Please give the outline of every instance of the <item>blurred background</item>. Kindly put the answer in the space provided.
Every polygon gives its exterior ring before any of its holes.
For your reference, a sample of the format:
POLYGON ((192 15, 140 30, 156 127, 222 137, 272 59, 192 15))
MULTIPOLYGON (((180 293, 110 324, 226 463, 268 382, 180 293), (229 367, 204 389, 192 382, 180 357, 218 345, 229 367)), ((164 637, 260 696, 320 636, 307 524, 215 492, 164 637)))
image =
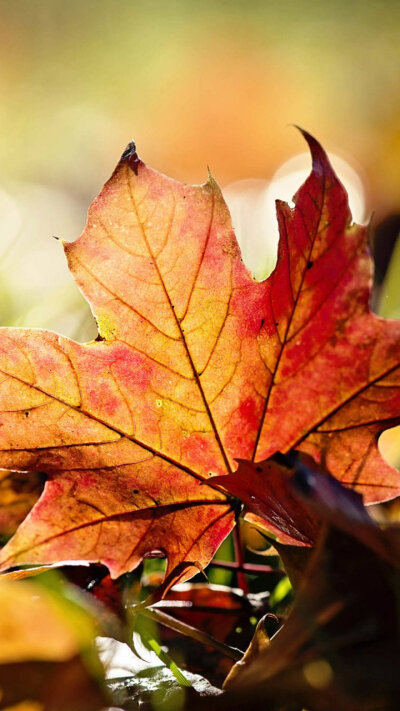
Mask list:
MULTIPOLYGON (((84 227, 87 207, 111 172, 129 139, 134 138, 143 161, 182 181, 204 182, 208 165, 225 192, 246 260, 257 278, 264 278, 273 267, 276 247, 274 198, 290 199, 310 167, 303 140, 290 124, 299 124, 314 134, 334 158, 334 163, 350 193, 351 204, 356 220, 371 222, 377 268, 374 308, 386 316, 400 317, 400 250, 395 248, 400 222, 400 5, 394 0, 331 0, 330 4, 311 0, 281 0, 277 2, 250 0, 33 0, 0 0, 0 324, 49 327, 80 340, 94 338, 96 330, 89 312, 68 274, 61 247, 51 236, 74 240, 84 227)), ((398 437, 387 437, 391 458, 397 461, 398 437)))

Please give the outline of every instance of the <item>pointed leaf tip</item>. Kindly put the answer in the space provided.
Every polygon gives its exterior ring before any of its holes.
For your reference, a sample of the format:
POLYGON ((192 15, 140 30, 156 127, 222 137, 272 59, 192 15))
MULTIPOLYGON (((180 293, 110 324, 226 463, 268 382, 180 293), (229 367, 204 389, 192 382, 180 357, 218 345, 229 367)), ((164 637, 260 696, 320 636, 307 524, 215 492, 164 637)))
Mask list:
POLYGON ((136 145, 134 141, 130 140, 121 156, 120 160, 122 161, 131 158, 135 155, 137 155, 136 145))
POLYGON ((123 152, 120 159, 120 163, 127 162, 130 166, 135 174, 137 176, 137 172, 138 164, 141 162, 137 154, 136 143, 131 139, 123 152))
POLYGON ((218 193, 221 194, 221 189, 218 183, 215 179, 211 171, 211 169, 209 165, 207 165, 207 170, 208 178, 205 184, 206 186, 210 186, 213 190, 217 190, 218 193))
POLYGON ((321 145, 314 137, 314 136, 300 126, 295 125, 306 141, 311 152, 313 172, 319 176, 329 173, 336 177, 328 157, 321 145))

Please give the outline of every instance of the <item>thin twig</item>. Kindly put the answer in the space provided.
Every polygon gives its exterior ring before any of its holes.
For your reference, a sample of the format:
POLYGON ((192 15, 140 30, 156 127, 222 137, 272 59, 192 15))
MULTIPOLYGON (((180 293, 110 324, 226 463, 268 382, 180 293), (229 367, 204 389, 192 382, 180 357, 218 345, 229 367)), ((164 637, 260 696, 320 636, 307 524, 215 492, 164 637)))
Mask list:
POLYGON ((285 575, 285 572, 281 569, 261 564, 245 563, 241 565, 236 561, 225 561, 213 560, 208 567, 213 567, 222 568, 234 571, 242 570, 248 574, 271 573, 275 573, 279 575, 285 575))
MULTIPOLYGON (((182 610, 186 613, 190 614, 206 613, 213 615, 238 616, 244 611, 239 608, 235 607, 230 608, 226 608, 218 606, 206 605, 196 605, 189 601, 158 601, 154 607, 158 609, 182 610), (166 602, 171 604, 165 604, 166 602)), ((247 611, 251 613, 251 608, 247 611)), ((256 607, 254 611, 258 611, 256 607)))
POLYGON ((242 610, 238 607, 226 608, 220 606, 204 605, 200 605, 194 604, 190 601, 170 601, 161 600, 154 605, 153 608, 161 609, 182 610, 186 613, 192 613, 196 614, 201 613, 230 616, 237 616, 241 614, 242 610))
POLYGON ((242 590, 244 595, 247 595, 249 591, 246 574, 243 567, 244 565, 244 558, 242 542, 241 540, 239 523, 238 522, 234 529, 233 533, 233 537, 235 560, 238 564, 238 568, 236 569, 238 586, 242 590))
POLYGON ((174 618, 158 609, 150 608, 143 608, 139 613, 165 626, 206 645, 212 646, 225 656, 237 661, 243 657, 243 652, 238 649, 221 642, 210 635, 201 631, 194 627, 174 618))

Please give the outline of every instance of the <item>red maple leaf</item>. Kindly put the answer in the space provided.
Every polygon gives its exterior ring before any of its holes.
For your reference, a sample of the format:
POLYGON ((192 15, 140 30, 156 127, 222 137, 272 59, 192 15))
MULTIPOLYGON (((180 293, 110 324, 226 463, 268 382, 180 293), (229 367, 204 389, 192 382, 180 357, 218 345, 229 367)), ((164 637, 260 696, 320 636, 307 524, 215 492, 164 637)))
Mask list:
POLYGON ((51 332, 19 329, 0 329, 0 424, 0 465, 11 469, 46 472, 49 478, 43 495, 0 556, 3 569, 16 564, 88 560, 106 563, 114 577, 134 567, 148 552, 168 556, 169 572, 183 561, 207 563, 234 523, 233 502, 221 492, 221 483, 209 475, 223 475, 227 489, 239 458, 256 462, 295 448, 309 454, 341 481, 363 493, 368 502, 389 498, 399 492, 399 473, 381 459, 376 441, 381 431, 400 421, 400 324, 380 319, 369 311, 371 268, 364 228, 352 225, 345 192, 320 145, 306 133, 313 159, 313 172, 295 197, 295 208, 277 203, 281 236, 277 267, 266 283, 255 282, 242 262, 221 192, 212 177, 204 186, 185 186, 145 167, 130 144, 113 175, 90 208, 87 226, 78 241, 64 245, 71 271, 92 308, 99 325, 99 341, 83 345, 51 332))

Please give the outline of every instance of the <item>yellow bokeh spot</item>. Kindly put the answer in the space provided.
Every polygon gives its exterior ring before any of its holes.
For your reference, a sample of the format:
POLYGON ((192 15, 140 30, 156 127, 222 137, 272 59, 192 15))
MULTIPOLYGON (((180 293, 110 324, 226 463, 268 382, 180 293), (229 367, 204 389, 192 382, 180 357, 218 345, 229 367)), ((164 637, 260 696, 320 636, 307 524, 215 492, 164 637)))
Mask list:
POLYGON ((307 664, 303 668, 303 673, 306 680, 311 687, 318 689, 324 689, 333 681, 333 672, 330 664, 325 660, 321 659, 319 660, 313 661, 307 664))

